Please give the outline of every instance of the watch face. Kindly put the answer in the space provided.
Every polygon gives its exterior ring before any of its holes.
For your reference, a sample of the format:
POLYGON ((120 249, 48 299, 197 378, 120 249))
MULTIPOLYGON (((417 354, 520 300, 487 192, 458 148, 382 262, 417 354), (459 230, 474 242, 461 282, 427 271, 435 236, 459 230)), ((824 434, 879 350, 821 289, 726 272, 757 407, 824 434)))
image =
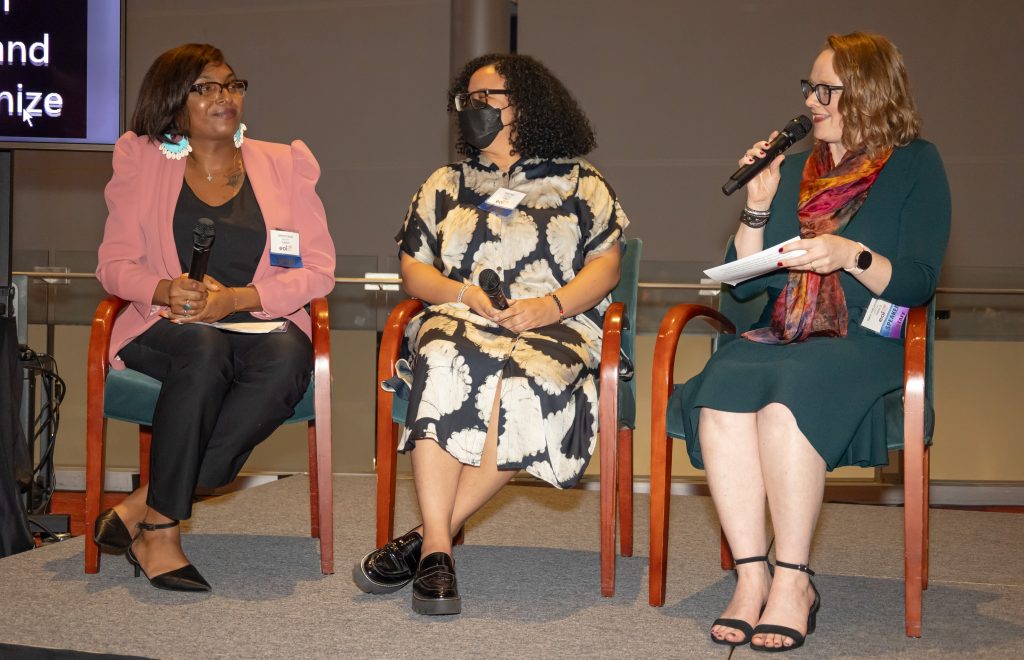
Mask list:
POLYGON ((857 268, 862 270, 866 270, 870 266, 872 262, 872 253, 867 250, 863 250, 858 254, 857 261, 857 268))

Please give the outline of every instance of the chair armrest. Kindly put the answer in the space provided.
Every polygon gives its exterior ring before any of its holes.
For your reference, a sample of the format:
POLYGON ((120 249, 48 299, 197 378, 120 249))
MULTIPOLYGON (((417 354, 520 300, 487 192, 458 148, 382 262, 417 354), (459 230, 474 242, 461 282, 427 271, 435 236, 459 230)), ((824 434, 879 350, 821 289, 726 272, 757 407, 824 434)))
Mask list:
POLYGON ((663 318, 656 341, 652 369, 652 396, 663 395, 666 401, 673 385, 673 369, 680 335, 687 324, 695 318, 700 318, 720 333, 734 334, 736 329, 732 322, 717 310, 706 306, 694 304, 680 304, 671 308, 663 318))
POLYGON ((407 299, 397 304, 389 315, 383 330, 378 356, 377 385, 393 376, 395 372, 394 365, 399 355, 406 327, 412 317, 423 309, 423 303, 417 299, 407 299))
POLYGON ((101 392, 103 383, 107 371, 110 340, 113 324, 120 310, 126 306, 127 302, 115 296, 108 296, 98 304, 92 323, 87 358, 87 379, 89 383, 98 382, 101 392))
POLYGON ((904 448, 909 447, 913 442, 923 444, 924 434, 925 380, 927 341, 928 308, 924 306, 911 308, 908 316, 905 340, 904 367, 904 448))
POLYGON ((326 298, 319 297, 310 300, 311 337, 314 353, 314 371, 321 367, 326 368, 329 373, 330 348, 330 331, 328 306, 326 298))
MULTIPOLYGON (((99 450, 99 456, 94 456, 96 449, 91 448, 98 438, 101 448, 104 427, 103 410, 105 380, 109 365, 108 357, 112 327, 119 311, 126 306, 127 302, 115 296, 109 296, 99 303, 93 318, 87 355, 86 407, 87 429, 87 464, 98 461, 102 472, 102 449, 99 450)), ((93 515, 98 514, 98 507, 93 515)))
MULTIPOLYGON (((626 308, 623 302, 615 302, 610 305, 606 311, 604 317, 602 336, 602 345, 599 372, 599 397, 600 407, 602 411, 607 409, 617 416, 616 409, 611 403, 617 401, 618 394, 619 366, 623 326, 626 322, 626 308)), ((614 418, 607 422, 617 426, 618 420, 614 418)))
POLYGON ((319 297, 310 300, 311 335, 314 357, 313 375, 314 391, 314 413, 318 425, 326 425, 329 429, 330 421, 331 382, 330 359, 330 332, 328 304, 326 298, 319 297))

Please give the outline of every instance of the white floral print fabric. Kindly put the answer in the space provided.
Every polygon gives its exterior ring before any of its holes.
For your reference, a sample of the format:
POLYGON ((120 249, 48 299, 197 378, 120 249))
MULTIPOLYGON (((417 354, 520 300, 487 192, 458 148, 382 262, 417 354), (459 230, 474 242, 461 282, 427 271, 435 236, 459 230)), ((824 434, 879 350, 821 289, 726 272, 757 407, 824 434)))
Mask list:
MULTIPOLYGON (((408 324, 406 351, 413 365, 413 379, 405 430, 398 447, 408 452, 419 438, 431 438, 463 464, 479 465, 496 395, 499 399, 497 462, 500 469, 521 469, 558 487, 570 487, 580 479, 595 449, 598 418, 596 372, 600 358, 602 316, 611 301, 606 297, 594 309, 551 325, 516 335, 471 312, 466 305, 452 303, 430 306, 408 324)), ((544 296, 567 284, 592 256, 621 245, 628 221, 613 192, 598 171, 584 159, 523 159, 504 174, 482 156, 436 170, 416 193, 397 240, 403 253, 440 269, 448 278, 476 283, 483 269, 492 269, 501 277, 505 294, 514 299, 544 296), (485 199, 501 186, 526 194, 517 209, 506 218, 479 208, 485 199)))

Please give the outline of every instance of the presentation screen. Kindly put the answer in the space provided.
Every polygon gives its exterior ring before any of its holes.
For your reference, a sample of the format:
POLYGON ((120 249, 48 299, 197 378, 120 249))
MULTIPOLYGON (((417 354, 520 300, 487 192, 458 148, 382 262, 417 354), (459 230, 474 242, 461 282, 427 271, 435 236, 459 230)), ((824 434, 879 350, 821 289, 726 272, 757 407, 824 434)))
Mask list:
POLYGON ((109 149, 123 130, 123 0, 0 0, 0 147, 10 148, 109 149))

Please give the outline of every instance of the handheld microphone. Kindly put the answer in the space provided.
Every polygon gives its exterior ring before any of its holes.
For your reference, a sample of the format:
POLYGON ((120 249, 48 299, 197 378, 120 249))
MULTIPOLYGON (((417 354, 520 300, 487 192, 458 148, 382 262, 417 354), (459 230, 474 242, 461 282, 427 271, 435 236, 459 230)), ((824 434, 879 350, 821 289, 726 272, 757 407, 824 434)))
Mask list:
POLYGON ((723 193, 728 196, 744 186, 779 155, 795 143, 804 138, 812 127, 812 122, 807 116, 801 115, 789 121, 786 125, 764 150, 765 156, 759 159, 755 158, 753 163, 744 165, 734 172, 722 188, 723 193))
POLYGON ((497 309, 502 310, 507 309, 509 306, 507 299, 501 289, 501 280, 495 271, 491 269, 485 269, 480 273, 479 280, 479 284, 481 288, 488 297, 492 306, 497 309))
POLYGON ((204 217, 196 221, 193 231, 193 250, 188 277, 201 282, 206 274, 211 247, 215 238, 215 226, 213 221, 204 217))

